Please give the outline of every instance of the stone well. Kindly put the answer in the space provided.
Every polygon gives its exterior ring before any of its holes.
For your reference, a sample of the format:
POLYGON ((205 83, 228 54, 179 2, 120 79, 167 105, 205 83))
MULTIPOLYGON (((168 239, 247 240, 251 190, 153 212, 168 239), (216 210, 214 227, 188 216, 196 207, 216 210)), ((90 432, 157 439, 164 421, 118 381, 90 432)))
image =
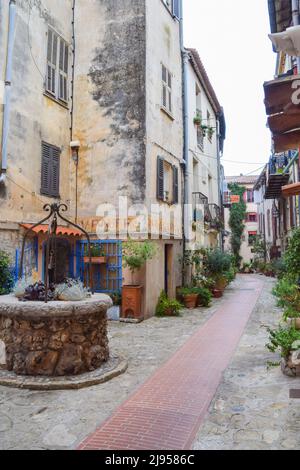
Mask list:
POLYGON ((111 299, 105 295, 97 294, 92 297, 80 302, 61 302, 57 301, 48 303, 36 302, 21 302, 13 296, 6 296, 0 297, 0 342, 5 353, 2 357, 0 367, 23 376, 46 376, 53 377, 77 375, 96 370, 109 358, 109 351, 107 333, 107 310, 112 304, 111 299))

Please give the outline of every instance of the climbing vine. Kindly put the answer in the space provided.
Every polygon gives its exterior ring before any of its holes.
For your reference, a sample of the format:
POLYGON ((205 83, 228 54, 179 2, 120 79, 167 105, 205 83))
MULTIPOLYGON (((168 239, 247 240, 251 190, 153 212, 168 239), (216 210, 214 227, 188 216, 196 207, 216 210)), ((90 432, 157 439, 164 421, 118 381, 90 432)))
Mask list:
POLYGON ((240 251, 242 243, 242 237, 244 232, 246 215, 247 211, 247 207, 243 197, 246 190, 247 189, 235 183, 228 186, 232 195, 240 196, 240 202, 232 205, 230 212, 229 225, 232 233, 230 242, 231 242, 232 251, 234 255, 236 264, 239 268, 242 259, 240 255, 240 251))

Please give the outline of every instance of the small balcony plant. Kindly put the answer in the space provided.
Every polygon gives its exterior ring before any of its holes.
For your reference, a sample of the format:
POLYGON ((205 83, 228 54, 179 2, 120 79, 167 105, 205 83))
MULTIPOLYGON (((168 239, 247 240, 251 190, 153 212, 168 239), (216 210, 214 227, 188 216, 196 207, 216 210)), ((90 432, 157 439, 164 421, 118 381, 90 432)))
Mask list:
POLYGON ((197 113, 195 117, 194 118, 194 125, 198 127, 201 126, 202 121, 202 117, 201 117, 200 113, 197 113))
MULTIPOLYGON (((107 262, 107 258, 106 253, 102 245, 100 244, 92 244, 91 247, 91 258, 92 264, 106 264, 107 262)), ((85 252, 84 259, 84 263, 89 263, 90 261, 88 250, 88 247, 86 247, 85 252)))

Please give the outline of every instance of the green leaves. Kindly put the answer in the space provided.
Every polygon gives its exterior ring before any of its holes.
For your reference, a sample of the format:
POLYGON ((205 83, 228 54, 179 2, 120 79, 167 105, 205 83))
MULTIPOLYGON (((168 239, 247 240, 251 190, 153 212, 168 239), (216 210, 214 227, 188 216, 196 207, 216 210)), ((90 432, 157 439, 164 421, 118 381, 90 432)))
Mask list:
POLYGON ((285 328, 280 325, 276 330, 268 329, 269 334, 270 334, 269 338, 269 342, 266 346, 268 350, 274 353, 279 349, 281 349, 281 353, 282 357, 287 358, 292 350, 294 350, 294 343, 300 341, 300 331, 295 329, 294 327, 285 328))
POLYGON ((8 254, 3 251, 0 251, 0 295, 4 295, 10 293, 13 287, 14 282, 13 277, 11 273, 10 266, 10 259, 8 255, 8 254))
POLYGON ((123 253, 124 267, 129 268, 132 273, 137 270, 140 270, 148 260, 153 259, 157 253, 157 249, 153 242, 148 241, 142 242, 136 242, 131 240, 123 244, 123 253))
POLYGON ((232 204, 230 211, 229 225, 232 233, 231 238, 231 245, 233 253, 235 257, 235 261, 237 266, 239 266, 241 261, 240 255, 240 251, 242 243, 242 237, 244 232, 245 226, 245 222, 247 207, 243 197, 246 190, 246 188, 238 185, 239 184, 232 184, 228 186, 232 195, 236 195, 240 196, 240 202, 236 204, 232 204))
POLYGON ((285 254, 285 260, 286 270, 290 275, 295 276, 298 280, 300 277, 300 228, 294 230, 290 239, 288 248, 285 254))

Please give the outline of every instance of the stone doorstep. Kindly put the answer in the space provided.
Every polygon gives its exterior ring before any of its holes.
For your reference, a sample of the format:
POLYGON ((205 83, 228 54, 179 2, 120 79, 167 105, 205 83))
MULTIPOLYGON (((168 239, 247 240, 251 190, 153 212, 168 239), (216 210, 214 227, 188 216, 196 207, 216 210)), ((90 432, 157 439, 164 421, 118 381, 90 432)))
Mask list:
POLYGON ((112 357, 97 370, 77 376, 55 377, 44 377, 40 376, 36 377, 28 376, 20 376, 6 370, 0 369, 0 386, 4 386, 14 388, 42 391, 59 390, 77 390, 94 386, 107 382, 120 375, 126 372, 128 365, 127 360, 121 357, 112 357))

